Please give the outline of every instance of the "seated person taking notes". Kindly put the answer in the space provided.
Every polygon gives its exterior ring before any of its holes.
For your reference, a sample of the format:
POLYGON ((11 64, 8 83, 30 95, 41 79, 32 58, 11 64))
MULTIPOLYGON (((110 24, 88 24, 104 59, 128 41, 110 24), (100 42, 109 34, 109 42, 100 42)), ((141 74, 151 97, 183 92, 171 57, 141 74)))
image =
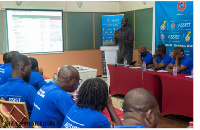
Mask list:
POLYGON ((146 65, 151 64, 153 64, 152 55, 149 51, 147 51, 145 46, 140 46, 138 49, 138 65, 141 67, 144 60, 146 63, 146 65))
POLYGON ((111 120, 118 125, 121 125, 121 122, 116 113, 112 104, 112 101, 110 96, 108 96, 108 88, 106 82, 99 78, 95 78, 93 79, 89 79, 84 82, 81 86, 79 92, 77 104, 73 105, 66 115, 63 123, 62 128, 109 128, 111 127, 110 123, 106 117, 101 113, 104 109, 106 106, 111 117, 111 120))
POLYGON ((172 58, 173 56, 173 58, 166 68, 166 72, 167 71, 171 73, 173 73, 173 67, 176 63, 177 69, 177 71, 178 73, 191 74, 191 70, 193 69, 193 62, 192 58, 186 55, 184 55, 184 51, 182 47, 177 47, 175 48, 174 49, 172 58))
POLYGON ((155 68, 157 70, 162 69, 160 70, 165 70, 165 67, 170 63, 172 58, 167 54, 166 53, 166 46, 163 44, 159 44, 161 45, 158 45, 156 50, 157 54, 156 52, 153 56, 153 64, 149 65, 146 66, 149 68, 155 68))

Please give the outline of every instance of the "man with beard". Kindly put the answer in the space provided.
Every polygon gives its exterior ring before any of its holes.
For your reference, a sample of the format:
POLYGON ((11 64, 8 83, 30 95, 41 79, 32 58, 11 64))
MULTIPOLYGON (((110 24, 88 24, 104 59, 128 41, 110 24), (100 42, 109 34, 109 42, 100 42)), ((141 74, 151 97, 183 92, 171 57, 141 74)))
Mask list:
POLYGON ((114 44, 117 45, 118 43, 119 48, 117 56, 117 63, 118 63, 122 64, 125 57, 127 61, 127 64, 130 64, 132 62, 133 52, 133 44, 134 36, 133 32, 131 28, 127 26, 128 22, 128 18, 126 18, 124 17, 121 22, 121 26, 123 26, 117 30, 114 34, 114 44))
POLYGON ((33 106, 35 96, 37 92, 36 91, 31 85, 26 84, 26 82, 28 82, 30 78, 31 70, 31 63, 27 56, 19 54, 13 58, 11 63, 12 67, 12 78, 9 78, 7 82, 4 84, 0 86, 0 97, 2 97, 6 100, 8 101, 21 102, 25 102, 27 107, 29 116, 31 115, 31 113, 33 106))

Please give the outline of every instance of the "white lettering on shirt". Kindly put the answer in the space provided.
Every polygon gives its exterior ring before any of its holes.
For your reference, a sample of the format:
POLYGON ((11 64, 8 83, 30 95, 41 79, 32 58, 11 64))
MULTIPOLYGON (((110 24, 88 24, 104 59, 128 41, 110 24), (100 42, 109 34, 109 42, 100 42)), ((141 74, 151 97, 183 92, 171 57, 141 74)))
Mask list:
POLYGON ((45 93, 45 91, 41 89, 36 93, 43 98, 46 96, 44 95, 45 93))
POLYGON ((21 98, 9 98, 9 101, 16 102, 20 102, 21 100, 21 98))
POLYGON ((39 110, 41 109, 34 103, 34 106, 39 110))
POLYGON ((0 73, 5 73, 5 69, 0 68, 0 73))

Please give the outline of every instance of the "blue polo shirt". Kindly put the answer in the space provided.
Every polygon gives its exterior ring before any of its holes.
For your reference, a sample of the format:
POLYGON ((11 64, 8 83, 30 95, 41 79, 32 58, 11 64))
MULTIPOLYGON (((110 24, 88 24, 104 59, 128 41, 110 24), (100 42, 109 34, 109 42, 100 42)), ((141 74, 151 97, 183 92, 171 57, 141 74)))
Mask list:
POLYGON ((78 107, 75 103, 69 111, 65 117, 65 119, 63 123, 62 128, 110 128, 110 123, 106 117, 100 112, 93 110, 89 108, 84 108, 78 107))
MULTIPOLYGON (((193 69, 193 62, 192 58, 186 55, 184 55, 184 57, 179 61, 179 65, 183 65, 187 67, 184 71, 180 72, 186 74, 191 74, 191 70, 193 69)), ((175 59, 172 59, 171 62, 174 66, 175 63, 175 59)))
POLYGON ((0 97, 4 97, 4 99, 8 101, 21 102, 25 102, 27 107, 29 116, 31 115, 31 113, 33 106, 35 96, 37 92, 36 91, 31 85, 26 84, 26 83, 23 79, 19 78, 9 78, 7 82, 4 84, 0 86, 0 97))
POLYGON ((7 82, 8 78, 12 78, 12 66, 10 64, 6 63, 7 64, 2 64, 0 67, 0 85, 1 85, 7 82))
POLYGON ((44 85, 47 83, 44 81, 44 79, 41 74, 32 70, 31 72, 30 81, 26 83, 29 84, 34 87, 37 91, 44 85))
POLYGON ((156 61, 159 65, 159 63, 164 63, 166 66, 162 68, 161 69, 161 70, 165 70, 165 67, 170 63, 172 59, 171 56, 170 56, 167 54, 166 53, 163 57, 159 56, 158 55, 156 61))
POLYGON ((152 55, 148 50, 147 53, 145 56, 142 56, 142 61, 145 61, 147 65, 148 64, 153 64, 152 55))
POLYGON ((76 103, 75 102, 68 93, 62 90, 57 84, 50 82, 49 83, 45 85, 39 89, 35 98, 34 105, 31 117, 30 118, 30 122, 35 123, 43 128, 61 128, 62 124, 64 120, 65 116, 71 107, 72 106, 76 103))
POLYGON ((141 125, 136 125, 134 126, 115 126, 115 128, 149 128, 141 125))

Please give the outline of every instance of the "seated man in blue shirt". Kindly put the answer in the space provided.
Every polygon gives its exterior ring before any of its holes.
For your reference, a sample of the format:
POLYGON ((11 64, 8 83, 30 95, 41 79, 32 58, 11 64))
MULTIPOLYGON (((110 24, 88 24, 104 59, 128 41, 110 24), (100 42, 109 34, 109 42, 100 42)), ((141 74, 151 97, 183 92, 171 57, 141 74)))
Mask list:
POLYGON ((151 64, 153 64, 152 55, 149 51, 147 51, 145 46, 140 46, 138 49, 138 65, 141 67, 144 60, 146 63, 146 65, 151 64))
MULTIPOLYGON (((42 127, 43 128, 61 128, 65 116, 69 110, 75 103, 75 102, 67 92, 73 92, 78 88, 80 79, 79 73, 76 68, 70 65, 65 65, 60 68, 60 69, 58 73, 58 78, 56 82, 55 83, 51 82, 43 86, 39 89, 35 98, 34 105, 31 117, 30 116, 30 121, 33 125, 37 125, 42 127)), ((31 126, 32 125, 28 126, 31 127, 31 126)))
POLYGON ((98 78, 93 78, 95 79, 89 79, 84 82, 81 86, 79 92, 77 104, 73 105, 66 115, 63 123, 62 128, 111 128, 110 123, 106 117, 101 113, 104 109, 106 106, 110 114, 112 121, 118 125, 121 125, 121 122, 116 113, 113 107, 111 98, 108 94, 108 89, 107 85, 102 79, 98 78))
POLYGON ((38 91, 42 86, 46 84, 46 82, 44 80, 43 76, 39 73, 39 69, 37 60, 34 58, 30 57, 29 60, 30 60, 32 65, 31 72, 30 81, 28 82, 27 83, 31 85, 38 91))
POLYGON ((12 68, 11 64, 12 58, 17 54, 21 54, 17 51, 12 51, 7 54, 6 63, 0 66, 0 85, 2 85, 7 82, 8 78, 12 78, 12 68))
POLYGON ((156 52, 153 56, 153 63, 152 65, 148 65, 147 67, 154 68, 157 70, 162 69, 160 70, 165 70, 165 67, 170 63, 172 58, 167 54, 166 53, 166 46, 163 44, 159 44, 161 45, 158 45, 156 50, 157 54, 156 52))
POLYGON ((182 47, 175 47, 173 53, 173 58, 166 68, 166 72, 167 71, 171 73, 173 73, 173 67, 176 63, 177 69, 177 71, 178 73, 191 74, 191 70, 193 69, 193 62, 192 58, 186 55, 184 55, 184 51, 182 47))
POLYGON ((123 109, 124 111, 123 115, 124 119, 123 126, 117 126, 114 128, 156 128, 158 124, 158 121, 160 113, 158 104, 153 94, 146 90, 141 88, 137 88, 132 90, 127 93, 124 99, 123 109))
POLYGON ((37 92, 36 91, 31 85, 26 84, 26 82, 28 82, 30 78, 31 70, 31 63, 27 56, 19 54, 18 53, 13 59, 11 63, 12 67, 12 78, 9 78, 7 82, 4 84, 0 86, 0 97, 3 97, 5 100, 17 102, 25 102, 27 107, 29 116, 31 115, 31 113, 33 106, 34 99, 37 92))

